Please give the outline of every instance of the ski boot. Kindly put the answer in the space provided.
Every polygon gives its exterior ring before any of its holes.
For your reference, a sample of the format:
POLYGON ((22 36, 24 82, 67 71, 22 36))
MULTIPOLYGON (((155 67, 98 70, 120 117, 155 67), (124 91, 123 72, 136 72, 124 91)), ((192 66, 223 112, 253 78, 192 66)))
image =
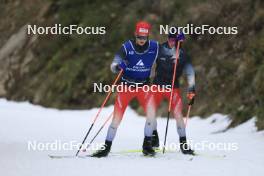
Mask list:
POLYGON ((152 146, 152 137, 146 137, 144 138, 143 147, 142 146, 143 150, 142 151, 145 156, 154 156, 156 153, 152 146))
POLYGON ((105 141, 105 144, 101 147, 102 148, 96 151, 96 152, 91 155, 91 157, 95 157, 99 158, 102 157, 106 157, 109 153, 111 149, 112 142, 110 141, 105 141))
POLYGON ((187 142, 186 137, 180 137, 180 148, 182 153, 185 154, 191 155, 195 155, 194 151, 189 147, 191 146, 188 146, 187 142))
POLYGON ((152 147, 155 148, 159 148, 160 144, 159 146, 159 138, 157 130, 154 130, 152 136, 152 147))

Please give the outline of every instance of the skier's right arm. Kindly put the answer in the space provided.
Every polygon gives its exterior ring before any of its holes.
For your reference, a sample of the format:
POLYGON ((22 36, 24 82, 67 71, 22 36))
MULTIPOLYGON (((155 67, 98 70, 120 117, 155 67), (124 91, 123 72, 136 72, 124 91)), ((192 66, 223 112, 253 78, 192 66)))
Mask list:
POLYGON ((184 67, 184 71, 187 77, 188 86, 188 90, 187 97, 190 101, 189 100, 189 105, 192 105, 194 102, 194 98, 196 94, 195 91, 195 72, 191 62, 190 56, 185 53, 185 55, 186 63, 184 67))
POLYGON ((126 65, 125 63, 127 62, 125 61, 126 55, 126 51, 124 47, 123 45, 115 55, 112 63, 110 67, 112 72, 114 73, 118 73, 120 70, 121 69, 125 69, 126 65))

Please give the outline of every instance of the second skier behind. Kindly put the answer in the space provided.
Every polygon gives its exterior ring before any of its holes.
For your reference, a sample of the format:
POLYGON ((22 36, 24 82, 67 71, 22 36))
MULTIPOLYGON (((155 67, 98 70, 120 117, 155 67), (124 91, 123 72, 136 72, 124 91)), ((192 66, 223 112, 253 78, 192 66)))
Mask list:
MULTIPOLYGON (((182 100, 179 89, 180 87, 179 80, 184 73, 187 77, 188 86, 187 97, 192 105, 193 104, 195 95, 195 72, 191 63, 191 60, 181 46, 179 52, 179 56, 176 69, 176 75, 173 93, 172 96, 172 114, 176 120, 177 126, 177 131, 179 136, 180 146, 182 153, 187 154, 194 154, 194 151, 190 149, 187 143, 185 125, 183 118, 182 111, 182 100)), ((156 62, 155 77, 154 75, 153 85, 159 86, 170 85, 172 84, 174 65, 176 58, 176 50, 178 41, 184 41, 184 33, 178 34, 169 34, 167 41, 160 45, 158 58, 157 58, 156 62)), ((159 139, 157 129, 156 111, 161 102, 165 97, 169 102, 170 96, 170 91, 158 91, 156 92, 152 92, 151 101, 149 101, 152 107, 153 111, 152 116, 148 116, 146 124, 151 125, 153 129, 153 133, 152 144, 153 147, 159 147, 159 139)))

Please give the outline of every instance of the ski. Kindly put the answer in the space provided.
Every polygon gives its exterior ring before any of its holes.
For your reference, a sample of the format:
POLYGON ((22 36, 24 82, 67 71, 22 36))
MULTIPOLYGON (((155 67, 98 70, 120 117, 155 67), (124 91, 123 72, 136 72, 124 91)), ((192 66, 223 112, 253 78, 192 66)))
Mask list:
MULTIPOLYGON (((224 154, 210 154, 204 153, 196 152, 192 155, 189 156, 202 156, 212 158, 224 158, 228 157, 224 154)), ((135 150, 131 149, 133 150, 125 150, 118 152, 114 152, 117 153, 121 154, 124 153, 122 154, 129 153, 139 153, 143 151, 140 149, 133 149, 135 150)), ((166 150, 166 153, 181 153, 177 150, 166 150)), ((155 149, 155 152, 160 153, 162 152, 162 149, 158 148, 159 149, 155 149)))
MULTIPOLYGON (((216 158, 222 159, 220 158, 224 158, 228 157, 224 154, 212 154, 196 152, 195 151, 194 155, 185 155, 192 157, 188 160, 193 160, 194 157, 198 156, 210 158, 216 158)), ((120 156, 125 155, 129 156, 129 155, 141 153, 142 151, 142 149, 132 149, 130 150, 124 150, 113 152, 111 152, 111 155, 114 156, 120 156)), ((82 158, 93 157, 90 155, 77 156, 73 155, 47 155, 52 159, 61 159, 66 158, 64 159, 71 158, 82 158)), ((157 154, 161 154, 162 153, 162 149, 158 148, 156 150, 155 148, 156 155, 143 155, 143 154, 140 156, 153 158, 157 157, 157 154)), ((180 153, 179 151, 175 150, 166 150, 166 153, 180 153)), ((139 155, 135 155, 137 156, 139 155)))
POLYGON ((62 158, 66 159, 69 158, 67 159, 74 158, 85 158, 88 156, 82 156, 68 155, 47 155, 52 159, 64 159, 62 158))
POLYGON ((224 154, 215 154, 201 153, 196 153, 195 151, 194 155, 196 156, 200 156, 210 158, 225 158, 228 157, 224 154))

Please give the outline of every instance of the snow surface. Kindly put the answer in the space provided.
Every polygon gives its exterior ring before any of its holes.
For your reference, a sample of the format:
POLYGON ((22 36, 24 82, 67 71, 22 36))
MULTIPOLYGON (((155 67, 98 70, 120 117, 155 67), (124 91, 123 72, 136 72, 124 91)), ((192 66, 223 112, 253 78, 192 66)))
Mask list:
MULTIPOLYGON (((49 109, 27 103, 23 103, 11 102, 4 99, 0 99, 0 175, 7 176, 45 176, 94 175, 127 176, 142 175, 154 176, 157 175, 173 175, 186 176, 193 175, 197 176, 214 175, 214 176, 233 175, 245 176, 250 175, 263 175, 264 157, 264 132, 256 132, 254 118, 239 126, 226 132, 222 132, 229 123, 228 117, 219 114, 215 114, 205 120, 195 117, 188 121, 187 132, 189 138, 196 142, 206 141, 213 142, 237 143, 238 150, 234 151, 225 151, 221 150, 215 151, 206 150, 202 151, 198 151, 202 156, 196 156, 190 161, 191 157, 182 154, 178 152, 170 152, 163 154, 159 154, 154 158, 143 157, 141 153, 123 154, 115 154, 124 150, 137 149, 141 149, 143 138, 144 118, 136 114, 132 109, 128 108, 119 129, 112 148, 112 153, 106 158, 82 158, 52 159, 48 157, 49 154, 58 155, 74 155, 77 150, 69 151, 28 151, 28 141, 49 142, 53 142, 57 140, 64 142, 75 141, 81 142, 91 123, 93 117, 99 109, 78 111, 68 110, 61 111, 54 109, 49 109), (218 157, 223 155, 227 157, 218 157)), ((112 111, 113 108, 111 105, 103 110, 90 136, 93 136, 104 120, 112 111)), ((168 143, 174 142, 178 142, 178 138, 175 126, 175 121, 171 118, 168 135, 168 143)), ((161 141, 164 137, 165 119, 158 118, 158 129, 161 141)), ((107 125, 95 141, 97 142, 103 142, 106 135, 107 125)))

